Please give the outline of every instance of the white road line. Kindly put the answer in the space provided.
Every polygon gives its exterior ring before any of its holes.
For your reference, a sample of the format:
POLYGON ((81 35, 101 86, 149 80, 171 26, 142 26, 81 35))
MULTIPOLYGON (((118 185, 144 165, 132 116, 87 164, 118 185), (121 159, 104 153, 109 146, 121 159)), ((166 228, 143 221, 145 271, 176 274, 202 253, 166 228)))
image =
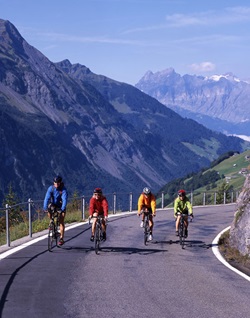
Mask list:
POLYGON ((247 275, 241 272, 229 264, 222 256, 219 251, 218 244, 220 236, 225 232, 230 229, 230 226, 229 226, 219 233, 215 238, 212 243, 212 250, 214 254, 221 263, 222 263, 231 270, 235 272, 239 275, 246 279, 246 280, 250 281, 250 277, 247 275))
MULTIPOLYGON (((9 256, 14 253, 23 249, 37 242, 47 238, 49 234, 45 234, 28 242, 26 242, 20 245, 21 246, 14 247, 7 251, 0 254, 0 260, 1 260, 9 256)), ((87 221, 83 222, 82 222, 69 226, 65 227, 65 231, 69 230, 87 223, 89 222, 87 221)), ((109 219, 110 218, 118 216, 121 216, 121 217, 128 214, 133 214, 133 212, 124 212, 120 215, 120 214, 109 215, 109 219)))
MULTIPOLYGON (((241 272, 232 266, 228 263, 226 261, 222 256, 219 251, 218 244, 220 236, 229 229, 230 229, 230 226, 229 226, 218 234, 215 238, 212 243, 212 250, 214 254, 221 263, 222 263, 231 270, 235 272, 247 280, 250 281, 250 277, 247 275, 241 272)), ((0 255, 0 260, 1 260, 18 251, 39 241, 47 238, 47 234, 40 237, 34 239, 19 246, 13 248, 1 254, 0 255)), ((65 228, 65 231, 69 230, 76 227, 83 225, 81 224, 85 224, 88 222, 81 222, 65 228)), ((126 212, 121 215, 117 214, 108 216, 110 217, 121 216, 129 214, 133 214, 133 212, 126 212)))

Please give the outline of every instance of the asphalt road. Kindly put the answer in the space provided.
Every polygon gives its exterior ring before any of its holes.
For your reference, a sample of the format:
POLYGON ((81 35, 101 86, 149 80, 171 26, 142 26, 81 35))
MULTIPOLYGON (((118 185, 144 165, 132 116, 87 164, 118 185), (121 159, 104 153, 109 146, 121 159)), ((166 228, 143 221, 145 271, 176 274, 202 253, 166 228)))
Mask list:
POLYGON ((219 317, 236 318, 250 318, 250 282, 243 277, 232 271, 217 259, 212 251, 212 242, 219 232, 230 225, 233 220, 235 205, 194 208, 195 217, 189 228, 189 236, 186 243, 185 249, 181 249, 176 237, 172 209, 159 210, 155 219, 154 240, 146 247, 143 243, 143 230, 139 227, 140 221, 134 212, 120 217, 110 217, 107 232, 107 241, 103 243, 100 255, 96 255, 93 249, 94 245, 90 240, 90 225, 84 224, 67 230, 65 236, 66 244, 61 248, 55 248, 52 253, 47 251, 47 239, 40 240, 0 260, 0 318, 7 318, 42 318, 47 317, 100 318, 141 318, 157 317, 162 318, 215 318, 219 317))

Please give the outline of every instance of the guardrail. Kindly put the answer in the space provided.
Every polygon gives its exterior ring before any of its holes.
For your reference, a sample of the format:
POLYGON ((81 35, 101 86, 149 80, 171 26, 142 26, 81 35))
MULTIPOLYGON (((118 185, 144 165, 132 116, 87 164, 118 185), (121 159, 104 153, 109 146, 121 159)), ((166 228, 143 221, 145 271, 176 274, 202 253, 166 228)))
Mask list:
MULTIPOLYGON (((18 208, 19 211, 28 215, 27 219, 29 236, 31 238, 33 233, 32 228, 32 223, 36 214, 42 213, 44 215, 42 207, 44 200, 34 201, 30 198, 25 202, 24 202, 13 205, 6 204, 5 208, 0 208, 0 214, 1 224, 3 224, 4 213, 5 216, 6 245, 9 247, 11 243, 10 236, 10 212, 18 208)), ((131 212, 137 209, 137 200, 140 193, 133 195, 133 193, 111 193, 106 195, 107 199, 109 203, 109 212, 115 214, 117 211, 122 212, 126 211, 131 212)), ((208 205, 217 204, 218 196, 218 192, 210 192, 201 193, 191 192, 187 194, 193 206, 202 205, 208 205)), ((77 202, 75 205, 81 214, 81 217, 83 220, 87 218, 88 208, 88 202, 91 196, 82 196, 80 197, 74 197, 69 199, 69 204, 71 203, 73 205, 77 202)), ((223 200, 218 204, 223 204, 232 203, 236 201, 238 197, 239 191, 233 191, 229 192, 220 193, 220 201, 223 200)), ((157 197, 157 207, 162 209, 165 207, 166 195, 163 191, 160 196, 157 197)))

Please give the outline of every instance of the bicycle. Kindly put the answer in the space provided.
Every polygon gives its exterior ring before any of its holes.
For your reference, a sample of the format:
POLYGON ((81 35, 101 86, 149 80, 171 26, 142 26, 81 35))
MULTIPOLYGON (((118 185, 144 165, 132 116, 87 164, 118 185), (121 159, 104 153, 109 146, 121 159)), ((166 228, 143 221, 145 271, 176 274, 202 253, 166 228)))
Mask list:
MULTIPOLYGON (((103 234, 102 223, 104 218, 103 217, 98 215, 99 216, 94 216, 91 218, 95 218, 97 219, 96 223, 95 234, 94 232, 94 237, 95 253, 98 254, 100 250, 100 244, 103 239, 103 234)), ((90 218, 89 220, 89 225, 90 223, 90 218)))
POLYGON ((57 246, 58 248, 58 239, 60 235, 59 230, 59 220, 60 216, 56 208, 52 211, 51 212, 51 220, 49 225, 48 240, 48 248, 49 252, 52 252, 53 247, 57 246))
POLYGON ((178 230, 179 240, 180 244, 182 247, 183 250, 184 248, 185 240, 186 236, 185 233, 185 229, 186 229, 184 221, 185 221, 185 217, 189 217, 187 216, 189 215, 185 214, 179 212, 176 214, 181 216, 178 230))

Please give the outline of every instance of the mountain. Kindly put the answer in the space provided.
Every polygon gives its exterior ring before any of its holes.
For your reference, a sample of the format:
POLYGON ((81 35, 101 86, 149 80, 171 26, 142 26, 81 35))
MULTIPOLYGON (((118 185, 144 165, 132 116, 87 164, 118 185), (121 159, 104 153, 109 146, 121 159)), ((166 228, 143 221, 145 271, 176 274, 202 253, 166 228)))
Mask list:
POLYGON ((178 113, 184 117, 191 118, 211 129, 222 132, 226 134, 250 135, 250 82, 241 80, 234 75, 230 73, 218 76, 218 75, 207 77, 192 75, 187 75, 182 76, 176 72, 172 67, 168 69, 154 73, 148 71, 135 86, 142 91, 157 99, 160 102, 178 113))
POLYGON ((241 151, 250 145, 238 138, 226 136, 208 129, 192 120, 183 118, 156 100, 133 86, 115 81, 104 76, 94 74, 85 66, 78 64, 73 65, 67 60, 54 64, 40 52, 26 42, 15 27, 10 21, 0 20, 0 138, 1 142, 0 199, 4 197, 10 183, 15 191, 22 200, 43 198, 46 189, 55 174, 61 174, 71 196, 76 189, 79 195, 92 193, 94 187, 101 186, 105 193, 139 193, 144 186, 149 185, 154 192, 170 180, 206 166, 221 154, 230 150, 241 151))

